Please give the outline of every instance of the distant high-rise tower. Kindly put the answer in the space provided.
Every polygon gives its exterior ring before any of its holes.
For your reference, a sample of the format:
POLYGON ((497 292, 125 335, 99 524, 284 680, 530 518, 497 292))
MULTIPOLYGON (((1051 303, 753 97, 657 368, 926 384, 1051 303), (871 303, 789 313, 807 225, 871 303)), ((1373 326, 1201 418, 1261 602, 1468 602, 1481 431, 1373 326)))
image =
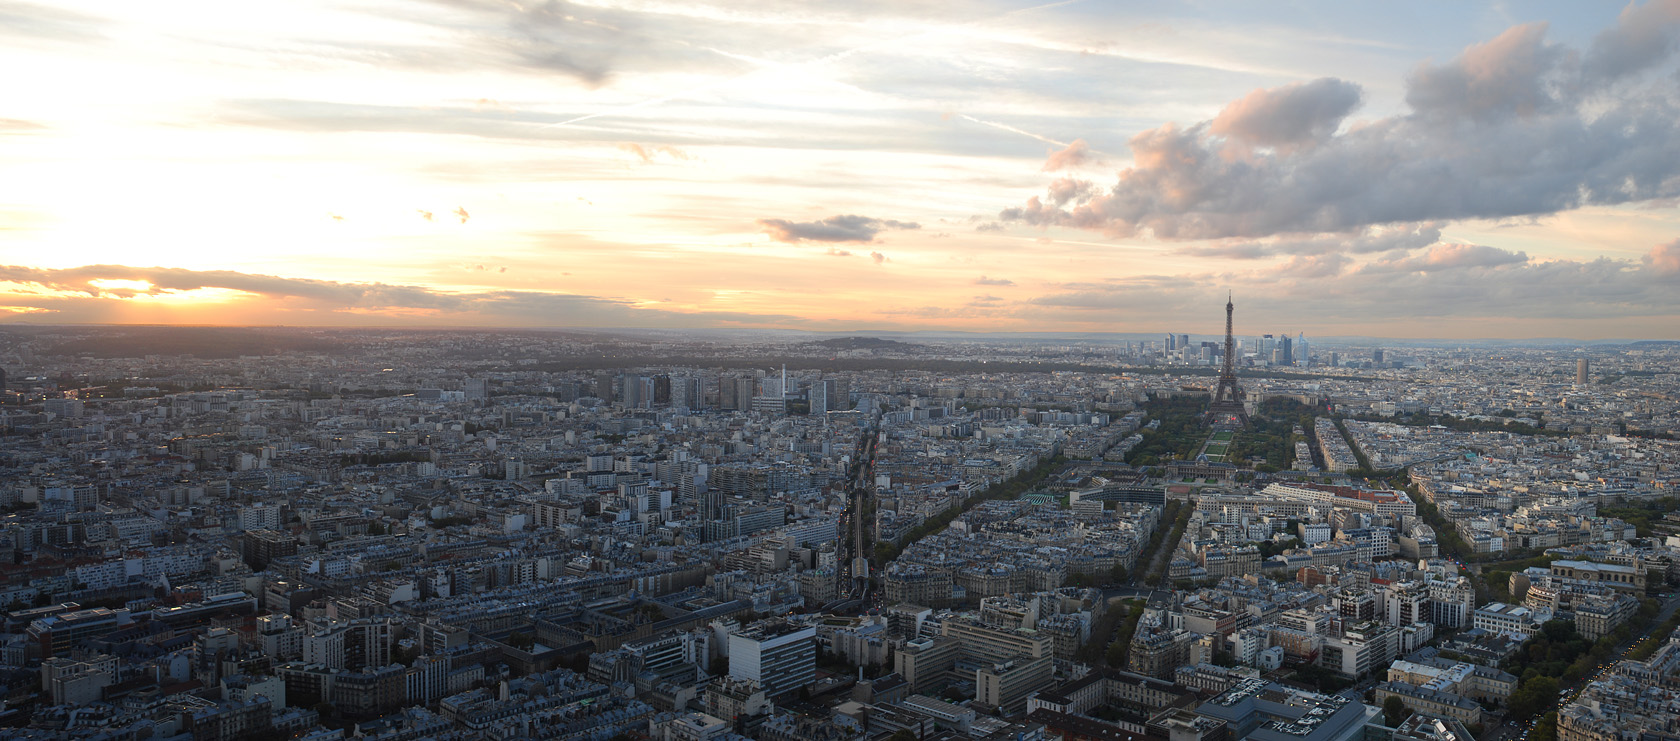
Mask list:
POLYGON ((736 403, 735 409, 744 411, 752 409, 752 401, 757 385, 756 377, 749 376, 743 376, 734 378, 736 389, 735 399, 736 403))
POLYGON ((1233 335, 1233 323, 1234 303, 1228 295, 1223 367, 1209 412, 1210 418, 1216 423, 1245 426, 1247 422, 1246 408, 1244 404, 1244 393, 1239 384, 1234 373, 1235 342, 1233 335))
POLYGON ((1288 366, 1295 364, 1293 352, 1293 340, 1285 333, 1278 338, 1278 349, 1281 360, 1279 364, 1288 366))
POLYGON ((488 390, 488 380, 481 378, 467 378, 464 385, 465 397, 469 400, 479 400, 488 399, 489 395, 488 390))
POLYGON ((1177 337, 1173 334, 1170 333, 1166 335, 1165 344, 1165 352, 1170 353, 1176 349, 1177 343, 1177 337))
POLYGON ((1576 369, 1576 384, 1583 385, 1588 383, 1589 369, 1589 360, 1583 357, 1578 359, 1576 369))
POLYGON ((1372 357, 1373 362, 1378 363, 1383 363, 1385 355, 1382 349, 1378 348, 1378 349, 1373 350, 1372 357))
POLYGON ((832 379, 818 379, 811 384, 807 392, 809 415, 820 415, 829 410, 828 401, 830 391, 833 385, 832 379))

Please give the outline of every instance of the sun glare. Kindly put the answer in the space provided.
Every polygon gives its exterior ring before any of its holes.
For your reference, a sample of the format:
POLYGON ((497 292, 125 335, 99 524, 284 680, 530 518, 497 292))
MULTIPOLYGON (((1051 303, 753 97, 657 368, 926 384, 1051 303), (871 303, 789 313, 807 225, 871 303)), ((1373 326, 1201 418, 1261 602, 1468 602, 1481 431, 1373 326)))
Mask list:
POLYGON ((153 284, 144 280, 114 279, 93 279, 88 281, 88 285, 104 290, 149 291, 155 288, 153 284))

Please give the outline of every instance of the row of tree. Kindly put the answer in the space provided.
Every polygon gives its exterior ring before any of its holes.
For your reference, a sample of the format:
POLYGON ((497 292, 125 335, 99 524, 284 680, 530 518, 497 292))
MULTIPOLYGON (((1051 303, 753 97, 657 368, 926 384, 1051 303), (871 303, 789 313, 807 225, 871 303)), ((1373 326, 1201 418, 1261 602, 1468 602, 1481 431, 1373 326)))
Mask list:
MULTIPOLYGON (((983 501, 1014 499, 1038 487, 1067 461, 1059 455, 1042 462, 1033 468, 992 486, 916 526, 905 537, 905 547, 928 535, 942 531, 956 518, 983 501)), ((882 565, 895 559, 901 551, 901 547, 889 542, 881 542, 876 545, 875 556, 877 563, 882 565)))
POLYGON ((1193 508, 1177 500, 1167 500, 1161 519, 1145 549, 1139 554, 1139 558, 1148 558, 1153 560, 1145 567, 1153 565, 1153 570, 1143 576, 1146 584, 1158 586, 1163 582, 1170 568, 1171 557, 1188 523, 1189 515, 1193 508), (1170 549, 1164 554, 1160 553, 1164 547, 1170 549))

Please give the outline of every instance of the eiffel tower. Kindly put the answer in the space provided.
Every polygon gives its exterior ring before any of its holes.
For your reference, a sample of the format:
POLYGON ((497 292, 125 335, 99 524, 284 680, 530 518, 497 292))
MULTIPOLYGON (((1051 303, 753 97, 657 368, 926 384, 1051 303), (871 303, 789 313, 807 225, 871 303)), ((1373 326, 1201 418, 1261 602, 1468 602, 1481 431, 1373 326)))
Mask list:
POLYGON ((1209 410, 1209 422, 1214 425, 1244 427, 1248 422, 1244 401, 1245 395, 1234 373, 1235 345, 1233 335, 1233 321, 1234 304, 1228 293, 1226 328, 1223 365, 1216 392, 1209 410))

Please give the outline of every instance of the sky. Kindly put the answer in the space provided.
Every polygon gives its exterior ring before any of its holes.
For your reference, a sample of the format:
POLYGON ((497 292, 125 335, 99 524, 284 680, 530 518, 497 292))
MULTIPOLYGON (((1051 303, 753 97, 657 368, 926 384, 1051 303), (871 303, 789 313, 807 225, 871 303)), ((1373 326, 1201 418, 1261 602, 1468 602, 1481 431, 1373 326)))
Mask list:
POLYGON ((1221 332, 1226 292, 1235 296, 1238 332, 1426 338, 1680 339, 1680 1, 1499 3, 939 2, 311 0, 276 3, 0 0, 0 64, 10 72, 0 107, 0 322, 345 326, 767 328, 826 331, 1221 332))

